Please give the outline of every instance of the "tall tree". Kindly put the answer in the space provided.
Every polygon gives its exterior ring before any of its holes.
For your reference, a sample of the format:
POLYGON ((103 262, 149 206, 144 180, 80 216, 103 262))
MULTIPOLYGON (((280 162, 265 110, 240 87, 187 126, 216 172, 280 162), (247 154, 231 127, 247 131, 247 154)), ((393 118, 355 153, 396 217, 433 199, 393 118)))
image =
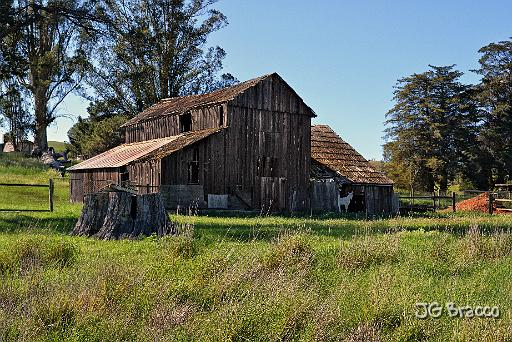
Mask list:
POLYGON ((210 7, 217 1, 213 0, 129 0, 124 1, 102 0, 97 15, 103 19, 97 28, 104 33, 89 41, 94 52, 95 60, 91 63, 87 81, 89 92, 85 96, 97 105, 100 101, 109 105, 111 114, 122 114, 132 116, 163 98, 208 92, 224 85, 228 85, 237 81, 230 75, 224 75, 219 79, 218 74, 222 67, 222 61, 225 56, 224 50, 219 47, 205 47, 209 35, 227 25, 226 17, 222 13, 210 7))
POLYGON ((12 76, 16 77, 17 83, 28 91, 31 95, 31 99, 27 101, 34 112, 34 119, 33 126, 36 145, 43 149, 47 149, 47 127, 55 120, 58 106, 66 96, 78 87, 83 74, 86 58, 81 42, 80 35, 90 24, 89 8, 84 1, 46 0, 8 0, 2 5, 3 17, 1 25, 3 30, 0 43, 0 61, 4 74, 9 73, 9 77, 0 77, 0 79, 8 79, 12 76))
POLYGON ((480 138, 480 149, 477 162, 481 169, 482 173, 486 175, 488 183, 492 186, 494 182, 501 183, 512 179, 512 40, 490 44, 480 49, 481 58, 479 59, 480 67, 476 72, 482 76, 482 81, 478 87, 479 91, 477 97, 482 108, 482 122, 480 138))
POLYGON ((409 182, 411 188, 415 185, 422 190, 433 191, 437 185, 441 192, 446 192, 449 183, 459 172, 462 159, 468 144, 466 133, 473 120, 474 110, 469 97, 470 87, 459 82, 462 73, 454 69, 453 66, 430 66, 430 70, 420 74, 415 74, 398 80, 394 94, 395 106, 386 114, 387 120, 386 137, 388 141, 385 146, 385 157, 389 163, 387 167, 395 168, 395 174, 402 174, 401 182, 409 182))
POLYGON ((14 80, 4 80, 0 84, 2 91, 2 95, 0 98, 0 118, 4 118, 3 123, 0 119, 0 125, 7 129, 8 134, 8 138, 12 143, 16 151, 19 143, 28 138, 28 135, 33 131, 33 122, 31 114, 26 107, 26 104, 23 100, 23 91, 14 80))

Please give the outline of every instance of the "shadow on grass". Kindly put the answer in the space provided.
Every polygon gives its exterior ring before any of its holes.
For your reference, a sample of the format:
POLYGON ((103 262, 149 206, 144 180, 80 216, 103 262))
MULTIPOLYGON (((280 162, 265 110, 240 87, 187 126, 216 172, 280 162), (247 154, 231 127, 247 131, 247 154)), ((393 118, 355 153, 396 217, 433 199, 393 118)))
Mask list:
POLYGON ((0 232, 5 233, 24 231, 48 231, 66 234, 70 233, 77 221, 77 217, 73 216, 61 216, 38 218, 34 218, 34 216, 24 215, 17 215, 14 217, 4 218, 0 219, 0 232))

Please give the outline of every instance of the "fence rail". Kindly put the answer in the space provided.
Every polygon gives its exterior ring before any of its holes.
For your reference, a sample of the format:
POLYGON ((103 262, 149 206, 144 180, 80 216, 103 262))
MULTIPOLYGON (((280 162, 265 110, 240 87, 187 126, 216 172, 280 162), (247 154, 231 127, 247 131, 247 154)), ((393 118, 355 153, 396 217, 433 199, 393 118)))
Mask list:
POLYGON ((53 212, 54 208, 53 198, 54 196, 54 183, 53 179, 49 179, 48 184, 37 184, 15 183, 0 183, 0 187, 27 187, 44 188, 48 188, 48 210, 40 209, 28 209, 22 208, 24 209, 16 208, 0 208, 0 211, 9 211, 9 212, 13 211, 17 212, 22 211, 46 211, 53 212))
POLYGON ((492 215, 495 211, 508 212, 512 212, 512 208, 508 207, 508 209, 505 205, 512 203, 512 191, 496 191, 489 193, 488 208, 488 213, 492 215))
POLYGON ((441 208, 441 200, 450 200, 451 202, 452 211, 455 212, 456 210, 456 195, 454 191, 451 196, 442 196, 433 194, 429 196, 399 196, 399 200, 410 200, 413 202, 409 205, 400 205, 399 209, 406 211, 425 211, 432 210, 434 211, 441 208), (414 204, 414 200, 432 200, 432 205, 428 204, 414 204))

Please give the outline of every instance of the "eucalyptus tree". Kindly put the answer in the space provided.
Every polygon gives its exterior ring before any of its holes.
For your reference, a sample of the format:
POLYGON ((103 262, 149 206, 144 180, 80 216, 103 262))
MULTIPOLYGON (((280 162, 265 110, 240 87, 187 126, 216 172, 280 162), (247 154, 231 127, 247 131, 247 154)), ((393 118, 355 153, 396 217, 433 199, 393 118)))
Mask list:
POLYGON ((35 142, 37 146, 43 149, 47 149, 47 128, 57 117, 58 107, 69 94, 80 86, 80 81, 85 76, 86 52, 83 48, 82 39, 84 32, 92 28, 89 4, 84 1, 54 0, 8 0, 2 3, 2 32, 0 44, 0 61, 2 68, 2 73, 0 81, 15 79, 16 84, 26 90, 30 96, 23 98, 27 105, 33 112, 33 127, 35 142))
POLYGON ((216 1, 206 0, 124 0, 102 0, 97 8, 97 16, 102 19, 97 23, 98 31, 103 32, 87 42, 93 52, 94 59, 90 62, 87 79, 88 91, 83 94, 94 103, 102 102, 108 104, 110 113, 105 112, 106 116, 119 114, 132 116, 163 98, 208 92, 222 86, 237 82, 230 74, 219 76, 226 53, 221 47, 207 47, 207 40, 212 33, 227 25, 227 19, 220 11, 211 8, 216 1))
POLYGON ((480 148, 475 158, 480 166, 481 174, 486 177, 488 184, 492 186, 495 182, 500 183, 512 180, 512 40, 508 40, 490 44, 481 48, 478 52, 482 55, 479 60, 480 67, 476 72, 483 77, 478 87, 477 98, 481 106, 482 111, 479 144, 480 148))

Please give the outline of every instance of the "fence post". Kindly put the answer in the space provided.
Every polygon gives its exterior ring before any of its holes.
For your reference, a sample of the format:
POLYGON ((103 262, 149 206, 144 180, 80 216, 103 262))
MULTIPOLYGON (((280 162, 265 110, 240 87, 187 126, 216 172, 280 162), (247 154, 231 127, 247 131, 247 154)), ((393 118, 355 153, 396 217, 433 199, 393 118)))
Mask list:
POLYGON ((452 192, 452 204, 453 212, 456 212, 456 196, 455 192, 452 192))
POLYGON ((54 183, 53 179, 49 179, 49 211, 52 212, 53 212, 53 201, 54 187, 54 183))
POLYGON ((493 215, 493 193, 489 191, 489 203, 488 201, 489 206, 488 208, 489 214, 493 215))

